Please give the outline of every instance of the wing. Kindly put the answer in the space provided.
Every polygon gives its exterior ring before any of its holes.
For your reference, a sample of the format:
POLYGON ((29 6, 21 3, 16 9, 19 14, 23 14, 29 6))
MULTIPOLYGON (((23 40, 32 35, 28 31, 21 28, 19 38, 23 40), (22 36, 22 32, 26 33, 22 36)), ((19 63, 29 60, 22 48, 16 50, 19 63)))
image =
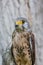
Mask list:
POLYGON ((31 36, 31 40, 32 48, 32 65, 34 65, 35 61, 35 43, 34 34, 32 32, 31 36))

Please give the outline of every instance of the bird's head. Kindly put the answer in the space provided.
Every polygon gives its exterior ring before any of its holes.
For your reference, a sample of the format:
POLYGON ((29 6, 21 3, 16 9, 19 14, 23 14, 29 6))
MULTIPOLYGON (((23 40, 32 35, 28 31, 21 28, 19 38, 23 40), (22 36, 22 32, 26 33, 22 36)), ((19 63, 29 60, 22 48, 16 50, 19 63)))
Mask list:
POLYGON ((26 18, 18 18, 15 23, 15 29, 18 31, 30 31, 31 29, 30 30, 30 25, 26 18))

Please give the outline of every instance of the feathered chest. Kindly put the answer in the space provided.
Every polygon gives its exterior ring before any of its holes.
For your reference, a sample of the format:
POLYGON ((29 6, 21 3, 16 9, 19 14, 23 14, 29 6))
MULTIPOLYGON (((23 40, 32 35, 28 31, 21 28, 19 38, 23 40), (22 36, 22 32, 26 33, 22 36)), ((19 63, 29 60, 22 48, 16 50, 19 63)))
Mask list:
POLYGON ((15 60, 16 64, 19 65, 32 65, 31 55, 31 51, 29 38, 29 33, 24 32, 22 33, 16 33, 12 41, 13 45, 13 53, 15 60))

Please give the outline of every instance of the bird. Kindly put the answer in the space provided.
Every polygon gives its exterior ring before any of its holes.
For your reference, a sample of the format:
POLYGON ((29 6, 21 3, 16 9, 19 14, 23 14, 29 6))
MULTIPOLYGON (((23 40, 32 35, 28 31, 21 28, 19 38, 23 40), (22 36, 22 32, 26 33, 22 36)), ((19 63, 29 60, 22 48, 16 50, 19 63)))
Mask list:
POLYGON ((34 34, 33 34, 30 26, 26 18, 18 18, 15 23, 15 30, 13 31, 12 38, 12 53, 13 57, 15 60, 16 65, 34 65, 35 63, 35 43, 34 34))
POLYGON ((10 48, 11 49, 7 49, 3 56, 3 65, 34 65, 35 63, 35 40, 34 35, 32 31, 29 23, 26 18, 20 17, 22 18, 17 18, 15 21, 15 29, 12 34, 12 44, 10 48))

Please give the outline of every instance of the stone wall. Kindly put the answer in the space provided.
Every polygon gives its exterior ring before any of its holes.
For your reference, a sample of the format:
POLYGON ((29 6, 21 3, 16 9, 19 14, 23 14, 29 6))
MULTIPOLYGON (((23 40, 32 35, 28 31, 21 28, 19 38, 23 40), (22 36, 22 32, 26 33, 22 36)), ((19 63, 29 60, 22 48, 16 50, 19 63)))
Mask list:
POLYGON ((33 20, 32 23, 33 25, 32 26, 33 31, 35 35, 36 44, 35 42, 36 48, 36 62, 37 64, 35 65, 43 65, 43 0, 30 0, 30 3, 32 15, 33 20))
MULTIPOLYGON (((36 50, 36 65, 43 65, 43 0, 29 0, 31 1, 27 0, 0 0, 0 55, 1 57, 0 58, 2 58, 2 53, 3 55, 2 50, 4 52, 6 49, 7 48, 11 46, 11 41, 12 33, 14 29, 14 23, 16 18, 19 17, 23 17, 27 18, 31 25, 32 22, 32 29, 35 35, 35 39, 36 43, 35 42, 36 50), (32 13, 32 18, 31 16, 32 13), (30 7, 29 5, 30 3, 30 7), (30 14, 30 12, 31 12, 31 13, 30 14)), ((0 59, 1 63, 2 61, 2 59, 0 59)), ((0 64, 1 65, 3 63, 0 64)))

